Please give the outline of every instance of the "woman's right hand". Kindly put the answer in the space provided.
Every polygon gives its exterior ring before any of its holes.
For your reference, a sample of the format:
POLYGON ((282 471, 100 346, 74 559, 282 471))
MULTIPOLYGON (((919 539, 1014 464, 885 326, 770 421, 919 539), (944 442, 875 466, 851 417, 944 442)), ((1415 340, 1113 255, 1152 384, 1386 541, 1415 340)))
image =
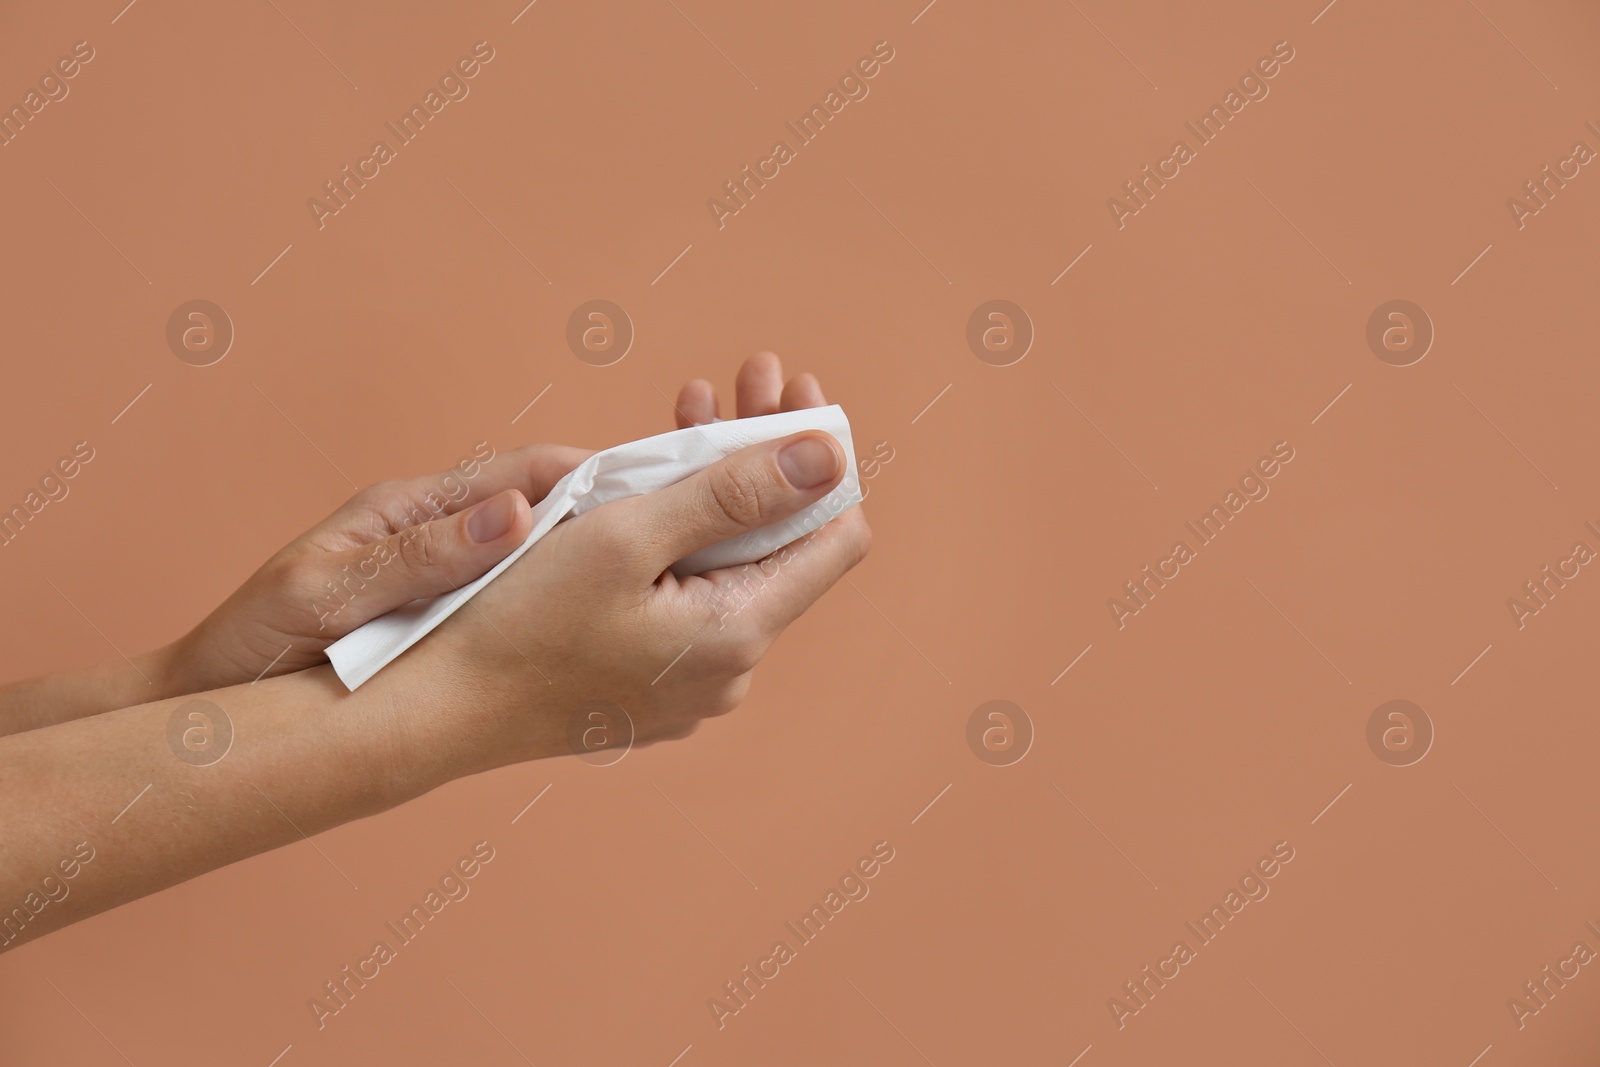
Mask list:
POLYGON ((727 713, 745 697, 754 667, 783 629, 867 554, 871 534, 858 506, 761 562, 678 579, 667 568, 699 549, 797 513, 821 499, 850 472, 842 448, 829 433, 809 431, 746 448, 666 489, 606 504, 559 525, 388 671, 392 684, 412 695, 420 689, 431 699, 403 701, 414 716, 434 716, 441 707, 456 709, 451 729, 461 738, 462 774, 534 758, 584 751, 576 743, 595 709, 620 729, 616 708, 627 714, 633 745, 687 735, 703 717, 727 713))

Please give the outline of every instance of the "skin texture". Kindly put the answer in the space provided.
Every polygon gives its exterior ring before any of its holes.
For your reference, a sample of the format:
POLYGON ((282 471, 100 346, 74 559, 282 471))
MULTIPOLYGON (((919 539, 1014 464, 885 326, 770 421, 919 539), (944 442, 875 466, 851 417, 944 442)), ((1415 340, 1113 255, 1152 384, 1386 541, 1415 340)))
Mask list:
MULTIPOLYGON (((274 557, 190 634, 164 649, 123 661, 23 682, 0 689, 0 861, 0 948, 9 949, 69 923, 257 853, 392 807, 456 778, 508 764, 572 753, 572 725, 596 705, 627 712, 636 745, 685 736, 705 717, 731 711, 748 691, 751 672, 781 631, 866 554, 870 536, 859 506, 760 563, 677 579, 666 568, 688 553, 811 506, 847 475, 840 446, 826 433, 810 432, 751 447, 668 489, 599 507, 560 525, 435 632, 354 693, 347 692, 321 657, 328 642, 395 605, 456 586, 488 569, 526 536, 530 504, 589 452, 534 445, 491 461, 455 508, 427 524, 428 552, 404 548, 331 621, 305 606, 308 594, 379 544, 404 536, 402 516, 428 479, 389 483, 365 491, 274 557), (215 763, 195 767, 169 748, 169 722, 196 696, 219 708, 233 726, 232 747, 215 763), (476 540, 469 524, 493 506, 505 512, 480 521, 476 540), (286 643, 292 651, 262 673, 286 643)), ((746 362, 737 379, 739 416, 825 403, 816 381, 806 374, 785 384, 777 357, 765 353, 746 362)), ((707 420, 718 410, 713 388, 699 380, 686 384, 676 404, 680 427, 707 420)))

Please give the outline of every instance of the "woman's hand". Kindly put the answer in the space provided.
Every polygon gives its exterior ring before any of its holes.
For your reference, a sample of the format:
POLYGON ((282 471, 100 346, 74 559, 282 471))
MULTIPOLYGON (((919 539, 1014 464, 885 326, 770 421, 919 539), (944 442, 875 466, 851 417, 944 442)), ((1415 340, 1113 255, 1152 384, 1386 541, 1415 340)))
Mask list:
POLYGON ((560 478, 593 453, 589 450, 537 443, 497 456, 486 445, 454 467, 435 475, 379 483, 357 493, 339 509, 274 555, 197 627, 166 650, 164 696, 194 693, 293 672, 324 661, 329 644, 374 618, 414 600, 450 591, 479 577, 520 545, 531 528, 530 503, 542 499, 560 478))
MULTIPOLYGON (((385 672, 396 692, 426 692, 414 715, 450 707, 467 764, 463 773, 533 758, 582 752, 587 725, 605 723, 635 745, 687 735, 703 717, 729 712, 747 694, 753 669, 782 630, 867 554, 871 534, 859 505, 759 562, 678 579, 667 568, 690 553, 814 506, 844 478, 854 476, 837 441, 825 432, 809 431, 749 447, 666 489, 607 504, 559 525, 487 588, 385 672)), ((778 359, 766 354, 747 362, 739 376, 739 416, 825 403, 814 378, 803 376, 783 387, 778 359)), ((679 424, 709 420, 717 406, 707 383, 690 382, 679 401, 679 424)))

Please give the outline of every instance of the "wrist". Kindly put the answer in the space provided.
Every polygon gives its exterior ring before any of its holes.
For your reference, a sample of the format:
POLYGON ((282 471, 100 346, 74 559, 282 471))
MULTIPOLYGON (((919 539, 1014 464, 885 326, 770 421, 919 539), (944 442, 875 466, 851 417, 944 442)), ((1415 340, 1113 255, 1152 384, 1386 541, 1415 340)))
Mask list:
POLYGON ((147 682, 144 689, 132 703, 147 703, 155 700, 166 699, 201 691, 201 687, 186 685, 183 664, 182 638, 166 645, 135 655, 132 661, 138 672, 147 682))
POLYGON ((482 651, 466 647, 455 628, 443 626, 361 687, 377 689, 403 745, 428 752, 445 781, 516 763, 564 754, 562 724, 555 722, 553 686, 532 670, 498 672, 481 669, 482 651))

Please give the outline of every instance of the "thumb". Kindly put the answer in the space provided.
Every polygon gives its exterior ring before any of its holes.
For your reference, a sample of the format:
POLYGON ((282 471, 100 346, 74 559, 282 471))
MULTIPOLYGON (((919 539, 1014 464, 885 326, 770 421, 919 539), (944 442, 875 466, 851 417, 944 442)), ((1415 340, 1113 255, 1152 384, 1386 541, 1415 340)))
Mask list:
POLYGON ((530 505, 520 491, 510 488, 463 511, 409 527, 373 543, 326 555, 323 600, 335 612, 319 612, 325 633, 342 634, 411 601, 454 590, 481 576, 522 543, 532 525, 530 505))
POLYGON ((821 431, 806 431, 745 448, 660 491, 618 502, 627 505, 613 514, 612 521, 625 524, 624 533, 639 549, 641 570, 652 578, 695 551, 791 516, 821 499, 836 485, 846 465, 841 445, 830 435, 821 431))

